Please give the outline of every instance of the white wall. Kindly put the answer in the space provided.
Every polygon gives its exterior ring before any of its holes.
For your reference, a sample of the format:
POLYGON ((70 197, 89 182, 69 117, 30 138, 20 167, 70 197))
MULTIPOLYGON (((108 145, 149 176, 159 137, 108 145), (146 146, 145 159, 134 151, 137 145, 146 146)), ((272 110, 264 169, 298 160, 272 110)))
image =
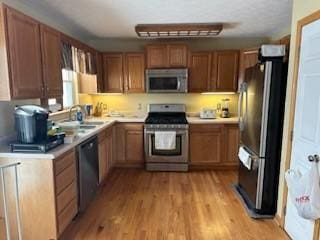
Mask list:
MULTIPOLYGON (((262 43, 266 43, 270 40, 267 38, 218 38, 205 38, 201 39, 181 40, 170 40, 173 41, 186 43, 190 46, 191 50, 199 51, 202 50, 227 49, 237 49, 253 47, 259 47, 262 43)), ((107 39, 101 39, 93 40, 89 41, 90 45, 96 48, 101 51, 143 51, 146 44, 164 41, 168 42, 168 40, 155 40, 133 39, 121 39, 109 38, 107 39)))
POLYGON ((36 99, 32 100, 21 100, 17 101, 5 102, 0 101, 0 137, 10 135, 14 133, 14 108, 16 105, 27 104, 40 104, 40 100, 36 99))
POLYGON ((282 204, 284 185, 285 184, 284 179, 285 163, 287 147, 289 143, 288 128, 290 103, 292 92, 292 88, 294 57, 296 53, 296 36, 297 22, 301 19, 307 16, 320 9, 320 0, 294 0, 293 5, 292 25, 291 32, 291 40, 290 55, 288 75, 287 89, 286 98, 286 107, 284 127, 281 164, 279 188, 278 209, 277 213, 280 217, 282 214, 282 204))

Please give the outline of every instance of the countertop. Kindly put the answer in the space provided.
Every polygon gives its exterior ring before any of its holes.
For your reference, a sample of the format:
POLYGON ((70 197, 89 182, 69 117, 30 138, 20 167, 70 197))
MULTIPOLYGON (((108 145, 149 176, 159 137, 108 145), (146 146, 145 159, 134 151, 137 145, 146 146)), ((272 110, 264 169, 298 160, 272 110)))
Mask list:
MULTIPOLYGON (((66 143, 46 153, 12 153, 8 142, 0 144, 0 158, 9 158, 29 160, 36 159, 51 160, 57 158, 65 153, 83 142, 91 137, 95 136, 97 134, 101 131, 109 127, 118 122, 123 123, 130 123, 128 122, 137 123, 143 123, 146 117, 103 117, 101 118, 92 118, 85 121, 101 121, 105 122, 101 125, 98 125, 96 128, 88 130, 84 133, 79 135, 72 143, 66 143)), ((237 117, 228 118, 206 119, 201 119, 198 117, 187 117, 188 122, 191 124, 206 124, 204 123, 211 124, 235 124, 239 121, 237 117)))

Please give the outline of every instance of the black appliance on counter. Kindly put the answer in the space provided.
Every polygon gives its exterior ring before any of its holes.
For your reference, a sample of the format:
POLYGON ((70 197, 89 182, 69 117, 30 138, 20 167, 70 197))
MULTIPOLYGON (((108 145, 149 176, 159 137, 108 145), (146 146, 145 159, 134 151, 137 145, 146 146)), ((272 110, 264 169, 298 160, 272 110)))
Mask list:
POLYGON ((47 124, 49 114, 47 110, 39 106, 35 105, 24 105, 22 106, 17 106, 14 113, 15 123, 15 128, 17 136, 17 141, 11 144, 10 144, 12 152, 31 153, 43 153, 48 151, 64 143, 64 134, 58 134, 54 136, 48 136, 47 133, 48 129, 47 124))
POLYGON ((275 214, 277 205, 277 197, 280 167, 282 135, 285 101, 287 73, 287 63, 283 62, 284 51, 284 46, 266 45, 260 48, 259 63, 252 67, 247 69, 245 73, 245 79, 241 86, 241 90, 239 98, 239 106, 240 144, 249 156, 250 163, 249 167, 244 164, 240 161, 238 183, 235 188, 240 195, 250 215, 255 218, 261 218, 270 217, 275 214))

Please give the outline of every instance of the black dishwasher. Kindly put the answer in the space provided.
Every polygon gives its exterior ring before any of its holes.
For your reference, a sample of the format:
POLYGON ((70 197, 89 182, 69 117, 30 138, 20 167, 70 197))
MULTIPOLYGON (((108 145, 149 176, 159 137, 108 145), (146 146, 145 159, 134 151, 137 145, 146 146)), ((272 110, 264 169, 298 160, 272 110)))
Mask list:
POLYGON ((96 136, 89 139, 78 146, 78 169, 79 174, 78 178, 79 194, 79 212, 83 212, 89 204, 92 199, 97 191, 99 182, 99 174, 98 151, 98 142, 96 136))

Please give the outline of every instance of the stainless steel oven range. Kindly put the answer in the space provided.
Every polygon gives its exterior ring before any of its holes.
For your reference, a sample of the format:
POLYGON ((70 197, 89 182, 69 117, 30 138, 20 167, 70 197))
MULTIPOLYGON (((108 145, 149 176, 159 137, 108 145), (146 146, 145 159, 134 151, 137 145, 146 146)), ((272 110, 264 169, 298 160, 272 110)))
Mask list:
POLYGON ((188 124, 185 111, 185 105, 181 104, 149 104, 149 113, 144 125, 144 138, 145 150, 146 170, 151 171, 188 171, 188 147, 189 143, 188 130, 188 124), (156 139, 159 134, 168 133, 174 138, 174 145, 166 149, 158 148, 156 139))

